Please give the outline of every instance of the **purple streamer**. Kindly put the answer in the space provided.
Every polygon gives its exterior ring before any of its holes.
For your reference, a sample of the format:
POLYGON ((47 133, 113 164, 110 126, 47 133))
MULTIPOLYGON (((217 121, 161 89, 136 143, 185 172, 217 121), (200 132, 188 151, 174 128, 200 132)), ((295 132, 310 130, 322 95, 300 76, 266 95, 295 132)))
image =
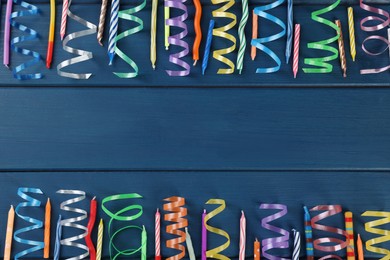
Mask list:
POLYGON ((165 0, 165 7, 176 8, 182 10, 183 14, 179 16, 167 19, 166 21, 166 25, 179 27, 184 30, 179 33, 168 37, 168 41, 170 45, 175 45, 179 46, 183 48, 183 50, 177 53, 169 55, 169 61, 185 69, 180 71, 166 70, 166 71, 169 76, 187 76, 190 72, 190 65, 181 59, 189 54, 189 48, 188 43, 182 39, 187 36, 188 32, 185 22, 188 16, 187 8, 185 5, 186 0, 165 0))
POLYGON ((281 211, 269 216, 262 219, 261 223, 262 227, 268 230, 272 231, 281 235, 282 236, 276 237, 263 239, 262 242, 263 247, 262 248, 262 253, 265 258, 272 260, 288 260, 290 259, 271 255, 267 253, 268 250, 275 249, 284 249, 289 248, 289 242, 290 232, 281 228, 274 226, 268 223, 271 222, 282 217, 287 214, 287 206, 282 204, 261 204, 259 209, 276 209, 281 211))

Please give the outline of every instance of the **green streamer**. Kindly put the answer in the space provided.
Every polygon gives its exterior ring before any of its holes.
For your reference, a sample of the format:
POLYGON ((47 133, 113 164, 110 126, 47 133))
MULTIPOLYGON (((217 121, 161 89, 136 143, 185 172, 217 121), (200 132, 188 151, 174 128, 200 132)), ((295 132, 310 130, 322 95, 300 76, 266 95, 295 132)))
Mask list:
POLYGON ((334 37, 327 39, 315 42, 308 43, 308 49, 314 49, 327 51, 332 53, 332 55, 316 58, 305 58, 304 61, 305 64, 317 67, 318 68, 303 68, 304 73, 329 73, 333 71, 333 65, 328 62, 338 59, 338 49, 330 45, 338 40, 340 33, 338 26, 333 22, 320 17, 320 15, 324 14, 331 11, 336 8, 339 4, 341 0, 336 0, 333 4, 325 8, 312 12, 311 19, 315 21, 326 25, 332 28, 336 31, 336 35, 334 37))
POLYGON ((141 205, 130 205, 125 207, 114 213, 108 209, 105 205, 106 203, 118 200, 133 199, 141 198, 143 197, 136 193, 131 193, 129 194, 123 194, 108 196, 102 200, 102 210, 111 218, 108 225, 109 245, 109 249, 110 259, 114 260, 121 256, 130 256, 135 254, 141 251, 141 260, 146 260, 146 256, 147 234, 144 226, 140 227, 135 225, 128 225, 121 228, 112 233, 111 234, 112 224, 113 220, 120 221, 132 221, 141 217, 143 213, 143 209, 141 205), (115 245, 114 240, 117 235, 124 231, 130 229, 135 229, 141 231, 141 243, 140 247, 136 248, 120 249, 115 245), (126 212, 130 212, 132 211, 139 211, 132 215, 125 215, 126 212))

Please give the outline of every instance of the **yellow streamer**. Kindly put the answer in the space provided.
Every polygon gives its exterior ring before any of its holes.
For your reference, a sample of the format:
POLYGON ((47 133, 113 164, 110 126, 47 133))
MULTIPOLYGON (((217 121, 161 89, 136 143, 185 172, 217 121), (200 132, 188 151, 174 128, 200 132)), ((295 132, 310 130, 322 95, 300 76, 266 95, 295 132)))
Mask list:
POLYGON ((365 230, 370 233, 376 234, 381 236, 366 241, 366 249, 371 252, 386 255, 379 260, 390 260, 390 252, 388 249, 380 248, 374 245, 385 242, 390 241, 390 231, 382 229, 376 227, 390 223, 390 212, 372 211, 367 211, 362 214, 362 216, 367 217, 374 217, 381 218, 376 220, 370 221, 365 223, 365 230))
POLYGON ((230 238, 229 234, 225 231, 221 229, 213 227, 207 224, 208 220, 209 220, 223 211, 226 207, 225 201, 222 199, 211 199, 206 202, 206 204, 208 204, 221 205, 215 209, 207 214, 204 219, 205 226, 208 231, 215 234, 220 235, 226 238, 228 240, 223 244, 215 248, 206 251, 206 257, 211 258, 223 260, 227 260, 231 259, 219 253, 228 248, 230 244, 230 238))
POLYGON ((221 27, 213 29, 213 35, 219 37, 227 39, 233 43, 233 45, 227 48, 216 50, 213 53, 213 57, 221 62, 225 64, 230 67, 227 69, 219 69, 217 73, 220 74, 230 74, 234 73, 235 68, 235 64, 229 59, 223 56, 233 52, 236 48, 236 38, 232 35, 226 32, 231 29, 236 25, 237 21, 236 15, 232 13, 226 11, 230 8, 235 4, 235 0, 212 0, 212 4, 220 4, 227 3, 216 10, 213 11, 212 14, 214 18, 227 18, 232 20, 231 22, 221 27))

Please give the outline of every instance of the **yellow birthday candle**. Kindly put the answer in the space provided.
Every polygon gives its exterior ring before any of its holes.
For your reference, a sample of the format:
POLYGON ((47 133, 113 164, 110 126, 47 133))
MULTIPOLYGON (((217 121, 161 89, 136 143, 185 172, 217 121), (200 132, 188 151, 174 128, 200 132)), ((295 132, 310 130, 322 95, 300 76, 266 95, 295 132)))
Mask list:
POLYGON ((231 46, 223 49, 215 50, 213 53, 213 57, 223 63, 230 67, 228 68, 220 68, 217 73, 220 74, 230 74, 234 73, 235 68, 235 64, 229 59, 224 56, 233 52, 236 48, 236 38, 228 32, 231 29, 236 25, 237 21, 236 15, 232 13, 226 11, 230 8, 235 4, 235 0, 212 0, 212 4, 225 4, 212 12, 213 18, 227 18, 232 20, 231 22, 221 27, 213 29, 213 36, 224 38, 229 41, 233 43, 231 46))
POLYGON ((354 22, 353 9, 352 7, 348 7, 348 21, 349 31, 350 49, 351 56, 353 60, 354 62, 355 60, 356 54, 355 37, 354 22))
POLYGON ((366 241, 366 249, 371 252, 379 254, 385 255, 381 260, 390 260, 390 250, 376 246, 376 244, 384 243, 390 240, 390 231, 376 227, 384 225, 390 223, 390 212, 372 211, 367 211, 362 214, 363 217, 373 217, 380 218, 375 220, 371 221, 365 223, 365 230, 370 233, 379 235, 381 236, 366 241))

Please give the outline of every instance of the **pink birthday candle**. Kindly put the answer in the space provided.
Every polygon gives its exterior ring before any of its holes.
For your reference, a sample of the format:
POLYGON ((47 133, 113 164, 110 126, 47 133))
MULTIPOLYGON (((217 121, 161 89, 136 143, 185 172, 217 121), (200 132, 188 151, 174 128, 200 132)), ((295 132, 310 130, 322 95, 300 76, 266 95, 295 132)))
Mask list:
POLYGON ((161 260, 160 249, 160 213, 158 208, 155 215, 155 260, 161 260))
POLYGON ((202 241, 201 256, 201 260, 206 260, 207 242, 207 232, 205 224, 206 210, 204 210, 202 216, 202 241))
POLYGON ((13 0, 9 0, 7 1, 6 12, 5 20, 4 35, 4 39, 3 58, 3 63, 7 68, 9 64, 9 59, 10 39, 10 16, 11 16, 13 0))
POLYGON ((61 22, 60 33, 61 39, 62 41, 65 35, 66 28, 67 16, 68 4, 68 0, 63 0, 63 4, 62 15, 61 22))
POLYGON ((239 260, 245 260, 245 254, 246 236, 246 219, 243 211, 241 211, 242 213, 240 220, 240 233, 239 250, 239 260))
POLYGON ((300 36, 300 24, 295 24, 294 42, 294 46, 293 63, 293 68, 294 78, 296 78, 298 72, 299 54, 300 36))

